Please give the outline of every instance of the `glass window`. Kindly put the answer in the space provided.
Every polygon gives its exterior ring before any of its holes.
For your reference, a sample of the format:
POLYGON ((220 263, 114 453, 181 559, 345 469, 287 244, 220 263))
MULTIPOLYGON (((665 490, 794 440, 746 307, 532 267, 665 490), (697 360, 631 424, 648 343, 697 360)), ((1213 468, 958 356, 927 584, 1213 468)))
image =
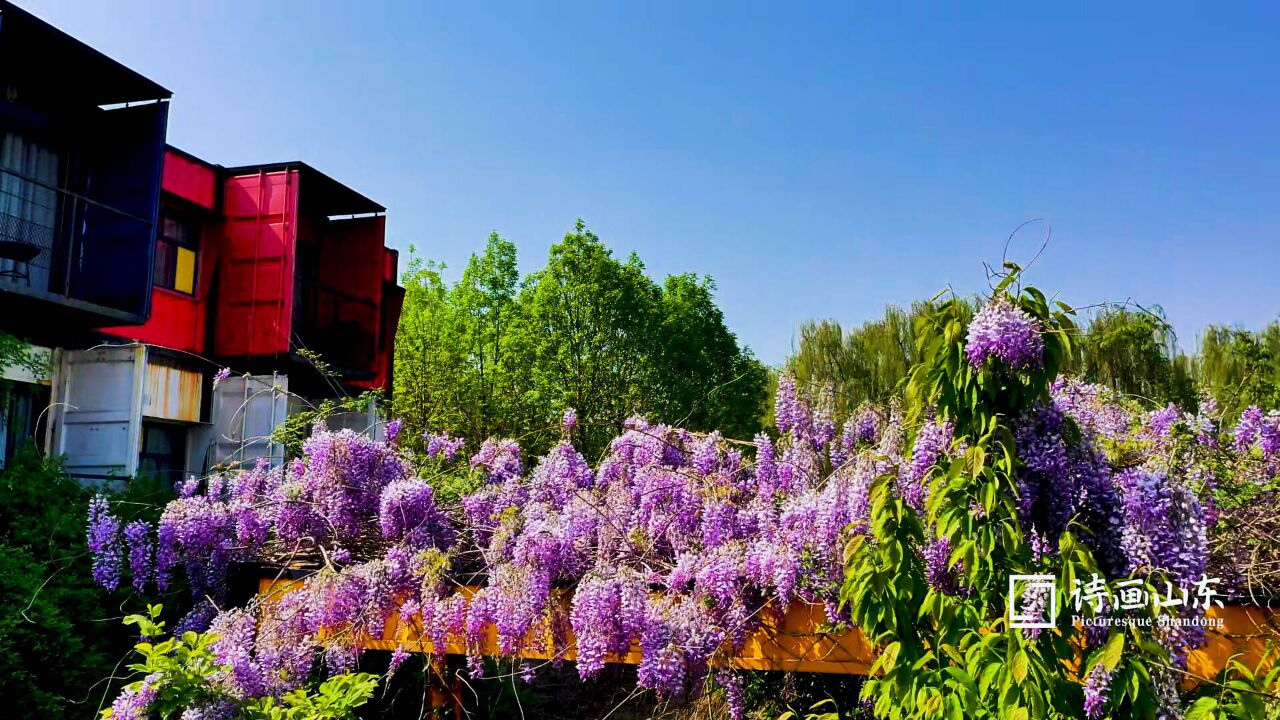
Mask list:
POLYGON ((168 214, 161 214, 155 257, 153 282, 155 286, 190 294, 194 294, 199 235, 199 228, 194 224, 168 214))
POLYGON ((139 472, 174 484, 183 480, 185 472, 186 438, 187 427, 181 425, 152 422, 144 422, 142 428, 142 447, 139 458, 139 472))

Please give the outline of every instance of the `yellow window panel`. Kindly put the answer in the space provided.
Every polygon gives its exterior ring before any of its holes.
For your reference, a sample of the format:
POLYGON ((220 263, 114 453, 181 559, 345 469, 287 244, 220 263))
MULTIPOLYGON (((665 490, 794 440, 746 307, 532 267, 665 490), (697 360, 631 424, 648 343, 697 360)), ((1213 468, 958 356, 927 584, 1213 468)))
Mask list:
POLYGON ((194 293, 196 253, 188 248, 178 247, 177 252, 174 288, 178 291, 190 294, 194 293))

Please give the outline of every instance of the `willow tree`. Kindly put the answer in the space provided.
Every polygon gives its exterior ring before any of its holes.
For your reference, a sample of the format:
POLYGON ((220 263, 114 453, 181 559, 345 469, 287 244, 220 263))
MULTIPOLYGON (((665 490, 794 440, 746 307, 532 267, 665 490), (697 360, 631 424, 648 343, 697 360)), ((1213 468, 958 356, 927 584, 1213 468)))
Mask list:
MULTIPOLYGON (((933 308, 929 301, 917 301, 907 310, 892 304, 886 306, 883 317, 865 322, 845 333, 840 323, 834 320, 810 321, 801 326, 797 351, 787 360, 786 367, 801 385, 813 388, 834 387, 836 413, 846 415, 867 402, 882 403, 898 393, 901 383, 918 359, 913 337, 913 322, 933 308)), ((967 317, 972 315, 973 303, 960 298, 956 304, 967 317)))
POLYGON ((1165 404, 1171 402, 1184 407, 1194 407, 1196 400, 1194 381, 1188 364, 1177 348, 1177 338, 1158 306, 1150 310, 1119 308, 1103 309, 1094 315, 1077 341, 1069 369, 1090 382, 1104 384, 1126 395, 1145 399, 1152 404, 1165 404))
POLYGON ((1197 353, 1194 359, 1194 373, 1201 386, 1215 398, 1227 417, 1237 417, 1246 406, 1275 407, 1280 399, 1280 322, 1273 322, 1259 332, 1221 326, 1210 326, 1201 337, 1197 353))

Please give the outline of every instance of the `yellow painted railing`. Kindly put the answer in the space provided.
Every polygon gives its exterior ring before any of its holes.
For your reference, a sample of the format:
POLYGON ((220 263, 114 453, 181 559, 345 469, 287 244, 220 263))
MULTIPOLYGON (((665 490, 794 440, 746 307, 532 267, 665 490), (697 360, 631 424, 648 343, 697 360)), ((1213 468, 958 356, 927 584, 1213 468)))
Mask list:
MULTIPOLYGON (((794 602, 780 619, 768 613, 762 618, 762 626, 750 636, 741 651, 730 660, 731 664, 739 669, 849 674, 866 674, 875 658, 874 649, 857 628, 826 632, 819 630, 828 624, 823 606, 794 602)), ((1248 606, 1229 606, 1208 611, 1209 617, 1222 617, 1222 629, 1209 628, 1207 645, 1189 655, 1187 671, 1201 677, 1213 677, 1233 656, 1250 668, 1261 662, 1268 640, 1280 640, 1280 611, 1248 606)), ((432 643, 422 635, 422 629, 416 621, 403 623, 394 615, 387 621, 381 638, 369 638, 365 643, 366 648, 391 651, 398 647, 417 652, 435 652, 432 643)), ((259 594, 268 597, 288 590, 301 581, 263 579, 259 594)), ((492 656, 499 655, 495 629, 490 626, 486 630, 480 653, 492 656)), ((639 647, 635 644, 625 656, 608 658, 612 662, 636 664, 640 659, 639 647)), ((527 659, 549 659, 548 652, 534 648, 521 653, 527 659)), ((446 654, 463 654, 467 650, 461 641, 450 641, 446 654)), ((568 661, 575 660, 573 633, 569 630, 568 647, 562 658, 568 661)), ((467 587, 458 590, 468 597, 479 588, 467 587)), ((558 599, 567 605, 570 596, 566 593, 558 599)))

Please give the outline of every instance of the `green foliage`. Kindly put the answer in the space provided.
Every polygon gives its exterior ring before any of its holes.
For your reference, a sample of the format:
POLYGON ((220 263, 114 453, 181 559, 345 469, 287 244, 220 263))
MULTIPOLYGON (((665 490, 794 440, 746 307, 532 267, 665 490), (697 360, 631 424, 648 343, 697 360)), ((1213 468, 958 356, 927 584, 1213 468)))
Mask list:
MULTIPOLYGON (((1126 396, 1141 399, 1148 408, 1173 403, 1188 410, 1197 408, 1202 390, 1219 402, 1224 418, 1235 420, 1246 406, 1274 407, 1280 404, 1280 322, 1274 322, 1258 332, 1219 326, 1209 326, 1190 355, 1180 351, 1173 331, 1157 306, 1150 310, 1115 307, 1098 310, 1084 327, 1076 331, 1064 369, 1088 382, 1106 385, 1126 396)), ((917 358, 913 338, 913 321, 931 309, 928 302, 917 302, 908 311, 889 305, 882 319, 870 321, 846 333, 834 320, 810 321, 800 328, 798 347, 785 364, 803 387, 834 387, 837 415, 847 415, 866 402, 884 402, 901 392, 902 383, 917 358)), ((969 299, 961 304, 965 315, 971 316, 975 308, 969 299)))
POLYGON ((840 720, 840 715, 834 700, 830 699, 826 699, 814 704, 802 716, 792 711, 787 711, 778 716, 777 720, 821 720, 840 720))
MULTIPOLYGON (((145 706, 147 717, 172 718, 193 707, 214 708, 229 706, 234 708, 234 717, 249 720, 342 720, 355 717, 355 711, 372 697, 378 681, 376 676, 368 674, 341 674, 291 691, 279 699, 269 698, 239 700, 226 692, 219 679, 230 671, 229 667, 219 664, 212 650, 216 635, 186 631, 181 636, 165 637, 164 622, 160 619, 161 605, 149 605, 146 615, 136 614, 125 617, 124 624, 137 626, 143 640, 133 647, 139 661, 129 665, 129 669, 144 677, 125 686, 125 693, 149 693, 154 695, 145 706)), ((102 712, 103 718, 111 718, 116 714, 109 708, 102 712)))
POLYGON ((380 392, 371 390, 356 396, 326 399, 314 406, 291 415, 273 429, 270 438, 270 442, 284 447, 286 458, 301 457, 303 445, 312 432, 315 425, 322 424, 329 418, 339 413, 363 411, 381 402, 382 398, 380 392))
MULTIPOLYGON (((841 595, 856 625, 881 649, 862 694, 882 718, 1057 718, 1082 716, 1081 689, 1064 667, 1078 660, 1066 595, 1077 577, 1087 577, 1097 569, 1090 552, 1067 531, 1059 540, 1060 556, 1050 568, 1038 566, 1018 521, 1015 501, 1018 460, 1010 422, 1036 403, 1048 399, 1048 386, 1071 356, 1071 339, 1075 334, 1072 309, 1058 302, 1051 306, 1040 291, 1029 287, 1015 295, 1011 290, 1020 270, 1011 263, 996 290, 1042 324, 1045 344, 1042 368, 1017 372, 993 364, 975 371, 964 356, 968 306, 958 298, 944 301, 915 319, 917 360, 905 387, 907 427, 919 426, 932 412, 954 424, 956 438, 966 445, 962 455, 933 469, 927 512, 919 514, 894 493, 892 476, 882 476, 872 484, 870 534, 856 537, 847 549, 847 572, 841 595), (1008 625, 1006 612, 1011 574, 1057 574, 1059 616, 1052 618, 1056 628, 1031 637, 1008 625), (953 595, 941 592, 927 584, 918 548, 935 538, 947 538, 953 550, 950 560, 963 590, 953 595)), ((1099 662, 1117 673, 1109 711, 1113 717, 1145 717, 1154 711, 1156 694, 1148 668, 1167 659, 1162 649, 1136 628, 1114 631, 1106 645, 1084 660, 1086 669, 1099 662)))
POLYGON ((745 706, 751 709, 747 716, 753 718, 779 720, 870 720, 871 714, 856 699, 864 681, 863 676, 822 673, 802 673, 767 671, 739 671, 744 682, 745 706))
POLYGON ((714 282, 692 275, 670 276, 660 286, 649 277, 638 257, 617 260, 604 243, 580 223, 550 250, 546 266, 520 281, 514 245, 493 233, 483 254, 472 256, 460 280, 449 288, 441 278, 441 266, 413 258, 402 280, 407 292, 397 340, 394 398, 395 414, 405 421, 405 442, 413 444, 424 431, 447 431, 467 438, 472 448, 489 435, 516 437, 532 452, 540 452, 560 437, 558 418, 567 408, 577 409, 579 421, 574 440, 590 454, 601 449, 627 416, 642 412, 654 420, 681 423, 695 429, 717 429, 745 437, 758 430, 766 393, 767 369, 736 342, 714 300, 714 282))
POLYGON ((661 321, 662 290, 645 275, 643 263, 633 254, 625 263, 614 259, 610 250, 581 224, 551 249, 547 265, 528 278, 520 296, 521 314, 515 346, 522 367, 529 368, 529 391, 536 403, 545 403, 551 416, 556 408, 576 407, 579 415, 579 438, 589 449, 600 450, 629 414, 658 407, 663 391, 673 389, 658 381, 656 349, 660 339, 656 331, 661 321))
POLYGON ((1273 322, 1260 332, 1215 326, 1209 327, 1201 338, 1198 352, 1194 360, 1194 371, 1203 386, 1219 403, 1225 418, 1237 418, 1242 410, 1252 404, 1267 408, 1280 406, 1280 322, 1273 322))
POLYGON ((1252 669, 1233 657, 1229 662, 1216 683, 1204 685, 1202 695, 1187 710, 1184 720, 1270 720, 1280 716, 1280 666, 1274 653, 1269 653, 1252 669))
MULTIPOLYGON (((128 631, 103 619, 119 614, 119 605, 128 600, 127 590, 108 598, 92 581, 87 558, 85 523, 89 494, 55 465, 43 460, 32 445, 22 446, 0 475, 0 696, 9 701, 6 718, 78 718, 87 716, 105 689, 102 683, 132 642, 128 631)), ((167 495, 155 485, 133 484, 117 505, 133 517, 152 518, 167 495)))
POLYGON ((339 720, 355 717, 355 711, 367 703, 372 696, 378 682, 377 677, 366 673, 354 674, 349 673, 331 677, 322 681, 311 691, 302 688, 289 692, 278 702, 271 698, 264 699, 246 714, 249 718, 265 720, 339 720))
MULTIPOLYGON (((508 360, 511 330, 517 314, 516 297, 519 282, 515 246, 494 233, 490 236, 483 255, 473 255, 459 282, 449 289, 439 275, 443 267, 413 257, 402 280, 407 292, 396 342, 394 401, 395 413, 407 421, 406 441, 414 441, 426 430, 448 430, 472 439, 510 431, 515 418, 524 417, 525 399, 518 383, 527 372, 508 360)), ((539 418, 538 426, 546 423, 548 418, 539 418)))
POLYGON ((893 305, 886 306, 884 318, 869 321, 845 334, 840 324, 831 320, 805 323, 801 328, 798 349, 787 361, 787 367, 802 387, 834 387, 837 416, 847 416, 867 402, 884 403, 897 394, 901 384, 916 360, 913 327, 914 320, 931 309, 928 302, 917 302, 907 311, 893 305))
POLYGON ((1144 398, 1157 405, 1172 402, 1183 407, 1196 407, 1195 383, 1189 365, 1177 351, 1175 335, 1158 307, 1151 311, 1110 308, 1097 312, 1075 345, 1070 368, 1088 382, 1104 384, 1128 396, 1144 398))
POLYGON ((719 429, 726 437, 750 438, 759 428, 766 395, 762 390, 769 382, 768 369, 746 349, 739 349, 735 335, 727 328, 722 312, 714 300, 715 284, 711 277, 682 274, 667 277, 662 290, 655 351, 657 384, 664 386, 653 404, 656 417, 701 429, 719 429))
POLYGON ((0 330, 0 367, 9 368, 21 368, 40 378, 48 377, 50 369, 51 358, 45 352, 34 348, 26 342, 0 330))

